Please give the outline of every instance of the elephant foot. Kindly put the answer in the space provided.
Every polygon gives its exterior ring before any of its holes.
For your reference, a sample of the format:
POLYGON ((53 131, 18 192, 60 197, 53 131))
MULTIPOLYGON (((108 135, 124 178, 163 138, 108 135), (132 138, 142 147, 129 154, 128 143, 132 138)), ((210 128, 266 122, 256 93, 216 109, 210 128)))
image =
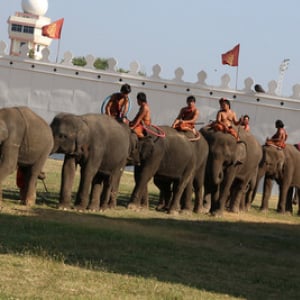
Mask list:
POLYGON ((219 209, 211 212, 211 216, 216 217, 222 217, 223 215, 223 211, 219 209))
POLYGON ((248 212, 251 210, 251 204, 247 204, 245 208, 245 211, 248 212))
POLYGON ((63 210, 67 210, 71 209, 71 206, 68 204, 58 204, 57 207, 57 209, 63 210))
POLYGON ((262 207, 260 207, 260 212, 265 213, 269 212, 268 211, 268 208, 262 207))
POLYGON ((180 212, 180 214, 187 216, 188 216, 192 215, 192 210, 190 209, 182 209, 180 212))
POLYGON ((117 206, 116 203, 109 203, 108 206, 109 209, 116 209, 117 206))
POLYGON ((74 208, 74 210, 81 212, 85 211, 86 209, 86 207, 82 205, 75 205, 74 208))
POLYGON ((164 209, 166 205, 165 206, 164 202, 162 202, 158 203, 158 205, 156 206, 156 210, 163 210, 164 209))
POLYGON ((99 211, 102 212, 103 212, 109 209, 109 207, 106 203, 105 205, 101 205, 99 211))
POLYGON ((197 214, 204 213, 208 213, 209 212, 209 208, 205 208, 205 207, 200 208, 198 207, 199 208, 195 208, 194 207, 193 212, 197 214))
POLYGON ((140 206, 134 203, 129 203, 127 207, 127 209, 129 209, 135 211, 139 211, 140 210, 140 206))
POLYGON ((157 211, 164 212, 168 210, 168 209, 169 208, 164 205, 159 205, 155 208, 156 210, 157 211))
POLYGON ((282 209, 278 208, 277 211, 279 214, 285 214, 286 213, 285 209, 282 209))
POLYGON ((232 207, 228 210, 232 213, 234 213, 238 214, 240 212, 238 208, 236 207, 232 207))
POLYGON ((174 209, 172 209, 167 212, 169 215, 178 216, 179 215, 179 211, 174 209))
POLYGON ((29 207, 31 207, 35 205, 35 201, 25 201, 25 205, 29 207))
POLYGON ((95 205, 96 206, 89 206, 87 209, 88 211, 93 212, 98 212, 99 211, 99 207, 95 205))

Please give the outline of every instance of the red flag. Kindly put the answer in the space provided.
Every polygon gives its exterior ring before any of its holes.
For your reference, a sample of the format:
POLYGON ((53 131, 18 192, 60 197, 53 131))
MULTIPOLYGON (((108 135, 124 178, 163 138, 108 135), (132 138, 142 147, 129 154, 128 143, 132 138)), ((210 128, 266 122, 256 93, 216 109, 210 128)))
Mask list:
POLYGON ((63 18, 42 27, 42 35, 54 39, 60 39, 61 37, 61 33, 64 20, 64 18, 63 18))
POLYGON ((227 64, 231 66, 238 66, 239 54, 240 44, 238 44, 231 50, 223 54, 222 55, 222 64, 227 64))

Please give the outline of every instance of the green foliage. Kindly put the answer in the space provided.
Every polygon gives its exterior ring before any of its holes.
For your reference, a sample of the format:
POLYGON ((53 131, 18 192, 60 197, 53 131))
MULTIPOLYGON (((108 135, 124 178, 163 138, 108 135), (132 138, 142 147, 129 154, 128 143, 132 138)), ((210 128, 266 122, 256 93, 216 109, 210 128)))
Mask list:
MULTIPOLYGON (((97 58, 94 62, 94 64, 93 64, 95 68, 100 70, 104 70, 108 69, 109 65, 108 63, 108 59, 106 58, 97 58)), ((73 65, 80 66, 84 66, 87 64, 86 59, 85 57, 74 57, 72 61, 73 65)), ((129 71, 122 68, 120 68, 116 71, 118 72, 123 73, 128 73, 129 71)))
POLYGON ((129 70, 126 70, 122 68, 118 68, 117 71, 117 72, 124 73, 129 73, 129 70))
POLYGON ((29 58, 34 59, 35 55, 35 53, 34 49, 30 49, 28 55, 29 58))
POLYGON ((102 58, 97 58, 94 63, 94 67, 97 69, 104 70, 108 69, 109 65, 108 64, 108 59, 102 58))
POLYGON ((73 65, 78 66, 85 66, 87 63, 85 57, 74 57, 72 60, 73 65))

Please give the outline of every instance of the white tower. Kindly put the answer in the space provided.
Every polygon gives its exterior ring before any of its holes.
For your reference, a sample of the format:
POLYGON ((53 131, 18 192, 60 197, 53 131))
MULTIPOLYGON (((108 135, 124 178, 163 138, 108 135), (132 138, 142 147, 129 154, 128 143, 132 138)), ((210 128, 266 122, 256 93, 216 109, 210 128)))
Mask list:
POLYGON ((49 38, 42 35, 42 27, 51 23, 51 19, 44 16, 48 9, 48 0, 22 0, 22 6, 23 12, 16 12, 14 16, 10 16, 8 20, 9 27, 8 29, 9 37, 11 40, 10 51, 10 55, 14 55, 18 56, 20 53, 20 49, 23 45, 27 44, 29 49, 29 56, 36 59, 40 59, 42 57, 41 53, 44 48, 49 46, 52 40, 49 38))

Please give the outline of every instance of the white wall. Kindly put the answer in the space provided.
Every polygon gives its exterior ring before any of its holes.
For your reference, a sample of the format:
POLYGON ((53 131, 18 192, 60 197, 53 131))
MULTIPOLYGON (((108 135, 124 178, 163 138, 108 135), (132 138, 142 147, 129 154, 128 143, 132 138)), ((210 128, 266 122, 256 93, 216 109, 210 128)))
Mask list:
POLYGON ((87 56, 88 63, 86 67, 74 67, 71 62, 73 55, 69 52, 65 53, 63 63, 56 64, 48 61, 49 53, 47 48, 43 52, 43 59, 39 61, 30 59, 26 56, 27 48, 22 49, 21 57, 13 57, 6 54, 7 45, 0 41, 0 107, 15 106, 28 106, 44 118, 49 123, 58 112, 70 112, 76 114, 81 114, 91 112, 99 112, 103 100, 112 93, 118 91, 123 83, 129 83, 133 90, 130 96, 132 103, 132 107, 129 118, 133 118, 138 109, 136 102, 136 94, 141 91, 146 93, 152 114, 152 120, 154 124, 171 124, 181 107, 185 105, 187 96, 193 94, 196 98, 196 104, 200 111, 200 121, 206 123, 214 119, 219 108, 218 100, 221 96, 232 100, 232 107, 238 115, 245 114, 250 115, 251 130, 261 143, 275 132, 275 119, 282 119, 289 134, 288 143, 298 143, 300 139, 299 113, 300 109, 300 85, 295 85, 290 99, 275 96, 276 82, 270 82, 268 93, 256 93, 253 89, 254 81, 250 78, 245 79, 243 89, 236 91, 230 87, 230 77, 226 74, 222 76, 220 86, 208 86, 205 81, 207 76, 204 71, 198 72, 198 83, 182 82, 184 71, 180 68, 174 71, 174 79, 160 79, 160 65, 153 66, 153 74, 146 76, 139 76, 137 63, 130 64, 130 73, 116 73, 117 63, 115 59, 109 60, 109 71, 100 71, 93 68, 94 57, 87 56))

